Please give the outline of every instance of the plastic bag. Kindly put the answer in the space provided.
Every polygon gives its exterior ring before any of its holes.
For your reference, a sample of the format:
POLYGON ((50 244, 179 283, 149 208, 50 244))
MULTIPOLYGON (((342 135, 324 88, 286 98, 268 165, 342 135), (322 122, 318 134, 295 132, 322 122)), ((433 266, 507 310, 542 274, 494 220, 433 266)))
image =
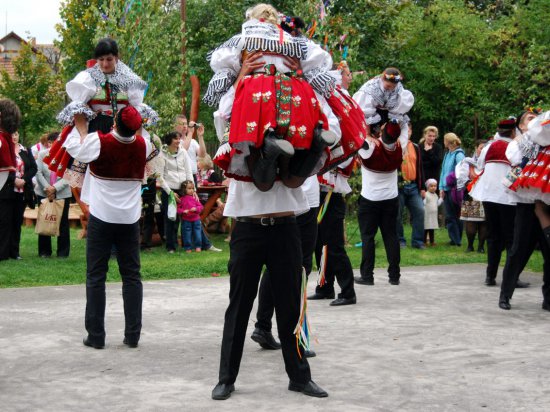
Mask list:
POLYGON ((167 215, 168 219, 173 220, 171 221, 176 221, 177 211, 177 204, 175 199, 174 192, 171 192, 168 199, 168 204, 167 215))

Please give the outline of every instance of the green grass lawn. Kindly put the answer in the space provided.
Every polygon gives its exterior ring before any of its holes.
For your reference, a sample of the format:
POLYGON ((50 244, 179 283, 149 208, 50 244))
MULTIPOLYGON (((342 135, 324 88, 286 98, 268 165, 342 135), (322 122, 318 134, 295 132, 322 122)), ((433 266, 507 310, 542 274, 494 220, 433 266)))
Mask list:
MULTIPOLYGON (((22 261, 0 261, 0 288, 17 287, 80 284, 85 282, 85 240, 77 239, 78 229, 71 230, 71 253, 69 259, 58 259, 54 257, 47 259, 39 258, 37 248, 37 236, 32 228, 24 227, 22 231, 21 250, 22 261)), ((229 255, 229 244, 223 241, 226 235, 212 235, 213 245, 222 248, 223 252, 186 253, 181 251, 174 254, 167 254, 163 246, 141 253, 142 275, 144 280, 170 279, 180 279, 212 276, 212 273, 227 274, 227 263, 229 255)), ((486 255, 475 252, 465 253, 465 241, 462 248, 448 246, 449 239, 445 229, 439 229, 436 233, 437 246, 423 250, 414 249, 409 247, 401 250, 401 266, 439 265, 469 263, 486 263, 486 255)), ((354 268, 358 268, 361 260, 361 249, 353 246, 360 238, 355 219, 351 218, 347 222, 348 252, 354 268)), ((387 267, 382 239, 378 233, 376 252, 376 267, 387 267)), ((526 270, 537 272, 542 272, 542 256, 536 252, 528 263, 526 270)), ((119 281, 120 278, 116 261, 111 259, 108 281, 119 281)), ((406 238, 410 239, 410 226, 405 226, 406 238)), ((55 252, 55 239, 52 246, 55 252)), ((505 254, 502 260, 503 265, 505 254)))

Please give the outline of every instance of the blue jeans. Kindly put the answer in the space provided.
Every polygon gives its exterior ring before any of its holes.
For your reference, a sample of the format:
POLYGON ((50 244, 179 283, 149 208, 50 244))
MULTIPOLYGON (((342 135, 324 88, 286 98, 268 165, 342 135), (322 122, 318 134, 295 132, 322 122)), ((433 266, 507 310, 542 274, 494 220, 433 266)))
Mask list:
POLYGON ((181 230, 184 250, 190 250, 193 248, 200 248, 202 241, 202 229, 201 220, 191 221, 181 220, 181 230))
POLYGON ((445 191, 444 202, 445 212, 446 216, 445 218, 448 234, 452 244, 460 246, 461 242, 463 228, 463 224, 459 217, 460 210, 459 206, 455 205, 451 197, 451 191, 445 191))
POLYGON ((405 205, 408 209, 411 217, 412 225, 412 230, 411 243, 412 247, 421 247, 424 243, 424 204, 416 183, 412 183, 406 184, 399 191, 399 209, 397 223, 397 233, 401 244, 406 244, 406 240, 404 236, 403 223, 402 215, 405 205))

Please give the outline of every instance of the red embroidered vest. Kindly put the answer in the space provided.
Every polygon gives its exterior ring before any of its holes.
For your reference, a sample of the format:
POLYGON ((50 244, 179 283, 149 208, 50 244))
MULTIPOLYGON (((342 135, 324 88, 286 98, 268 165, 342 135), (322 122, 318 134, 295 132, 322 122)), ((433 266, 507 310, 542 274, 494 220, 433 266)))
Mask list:
POLYGON ((375 148, 371 157, 367 159, 361 159, 363 166, 369 170, 374 172, 387 173, 395 171, 400 167, 403 160, 402 149, 399 143, 397 142, 394 150, 389 150, 380 142, 375 148))
POLYGON ((510 165, 510 163, 505 154, 509 142, 502 140, 496 140, 491 143, 486 155, 485 162, 488 163, 504 163, 510 165))
POLYGON ((0 172, 9 171, 16 171, 16 162, 15 151, 13 142, 11 134, 0 130, 0 172))
POLYGON ((112 133, 105 134, 98 132, 101 144, 99 157, 94 161, 90 163, 90 171, 96 178, 111 180, 121 180, 137 181, 143 180, 146 160, 146 146, 143 137, 136 135, 134 140, 129 143, 124 143, 116 139, 112 133))

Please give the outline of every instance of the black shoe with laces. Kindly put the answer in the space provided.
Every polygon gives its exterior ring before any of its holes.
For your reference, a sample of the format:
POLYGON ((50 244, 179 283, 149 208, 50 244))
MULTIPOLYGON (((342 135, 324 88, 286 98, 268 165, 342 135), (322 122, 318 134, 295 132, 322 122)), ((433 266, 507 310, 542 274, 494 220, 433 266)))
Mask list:
POLYGON ((271 332, 266 331, 256 327, 251 336, 251 339, 259 344, 263 348, 269 350, 277 350, 281 348, 281 344, 275 340, 271 332))
POLYGON ((224 400, 228 399, 231 395, 231 394, 235 389, 234 384, 226 384, 218 383, 215 387, 212 392, 212 399, 217 400, 224 400))
POLYGON ((503 309, 504 310, 509 310, 511 309, 510 300, 509 298, 505 296, 501 293, 499 299, 499 308, 503 309))
POLYGON ((312 295, 310 295, 306 298, 309 300, 318 300, 329 299, 333 299, 335 298, 335 294, 333 290, 332 293, 322 293, 316 292, 312 295))
POLYGON ((356 284, 367 285, 374 285, 374 279, 372 278, 365 278, 358 276, 356 277, 354 277, 354 281, 356 284))
POLYGON ((83 339, 83 344, 86 346, 91 347, 97 349, 104 349, 105 345, 104 343, 100 343, 92 341, 89 337, 83 339))
POLYGON ((292 391, 299 392, 303 393, 305 395, 315 397, 328 397, 328 393, 325 391, 314 382, 311 380, 305 384, 301 384, 296 382, 290 381, 289 384, 288 389, 292 391))

